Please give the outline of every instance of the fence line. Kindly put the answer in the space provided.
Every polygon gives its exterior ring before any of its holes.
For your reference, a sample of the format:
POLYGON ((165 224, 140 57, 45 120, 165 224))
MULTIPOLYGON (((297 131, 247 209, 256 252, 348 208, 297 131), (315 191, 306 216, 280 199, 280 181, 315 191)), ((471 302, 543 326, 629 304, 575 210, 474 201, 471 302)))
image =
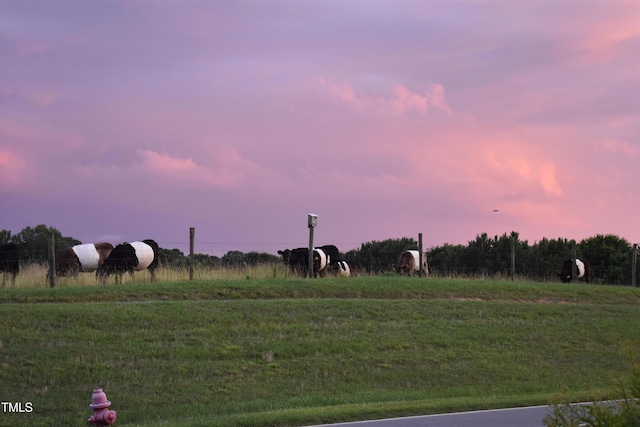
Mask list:
MULTIPOLYGON (((520 278, 548 281, 557 281, 557 276, 564 261, 585 256, 580 252, 589 248, 582 248, 574 241, 557 241, 558 245, 546 247, 544 251, 536 252, 537 248, 517 239, 517 235, 488 238, 486 242, 488 246, 477 245, 472 240, 467 246, 459 245, 436 246, 426 250, 431 277, 457 277, 520 278)), ((192 270, 195 266, 236 267, 267 262, 277 264, 282 260, 274 254, 260 251, 266 247, 282 249, 287 248, 304 247, 306 242, 222 242, 208 241, 200 242, 195 239, 195 229, 190 229, 189 242, 158 242, 163 250, 162 254, 165 265, 180 266, 191 269, 189 277, 193 278, 192 270), (195 252, 204 247, 219 247, 220 257, 195 252), (176 243, 189 246, 189 252, 186 256, 181 250, 169 249, 176 243), (244 251, 229 250, 229 246, 244 249, 244 251), (272 257, 262 257, 255 254, 267 254, 272 257), (181 257, 184 258, 179 263, 174 261, 181 257), (170 259, 173 254, 176 258, 170 259)), ((629 249, 629 253, 621 265, 610 265, 608 259, 602 260, 587 257, 592 266, 594 283, 638 286, 637 258, 639 251, 637 242, 629 249)), ((392 271, 391 265, 397 261, 400 250, 378 250, 365 252, 366 246, 375 243, 384 243, 384 241, 361 243, 360 248, 346 251, 340 247, 343 243, 337 242, 343 259, 353 265, 354 271, 363 274, 383 274, 392 271)), ((32 260, 43 253, 42 249, 33 248, 21 253, 22 260, 32 260)), ((55 255, 55 244, 52 240, 46 250, 49 255, 49 259, 40 260, 41 263, 50 263, 55 255)), ((418 242, 420 246, 422 233, 418 233, 418 242)))

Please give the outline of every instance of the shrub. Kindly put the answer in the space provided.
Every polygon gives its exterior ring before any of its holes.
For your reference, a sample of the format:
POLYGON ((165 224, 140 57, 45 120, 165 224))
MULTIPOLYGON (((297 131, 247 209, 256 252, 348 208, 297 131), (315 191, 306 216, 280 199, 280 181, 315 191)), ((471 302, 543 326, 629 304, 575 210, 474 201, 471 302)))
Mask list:
POLYGON ((599 399, 594 399, 593 403, 573 404, 568 399, 564 403, 554 404, 552 413, 546 416, 543 422, 546 427, 640 427, 640 369, 635 352, 635 347, 628 342, 625 346, 629 355, 631 376, 628 384, 622 379, 617 382, 618 393, 611 400, 599 399))

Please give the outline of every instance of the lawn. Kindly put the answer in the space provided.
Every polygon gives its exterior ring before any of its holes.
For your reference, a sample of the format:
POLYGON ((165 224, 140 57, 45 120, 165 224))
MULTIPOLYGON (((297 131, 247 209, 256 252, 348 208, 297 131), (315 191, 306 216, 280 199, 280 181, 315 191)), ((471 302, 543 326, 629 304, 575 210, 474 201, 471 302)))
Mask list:
POLYGON ((624 343, 640 343, 640 290, 633 288, 480 280, 415 279, 395 277, 365 277, 346 279, 263 279, 207 280, 96 286, 73 286, 50 289, 0 289, 0 401, 32 403, 32 413, 0 413, 0 426, 37 426, 84 425, 91 412, 88 406, 93 388, 102 386, 118 415, 116 426, 299 426, 329 422, 531 404, 548 404, 555 393, 566 392, 585 397, 596 388, 606 395, 617 379, 629 372, 624 343))

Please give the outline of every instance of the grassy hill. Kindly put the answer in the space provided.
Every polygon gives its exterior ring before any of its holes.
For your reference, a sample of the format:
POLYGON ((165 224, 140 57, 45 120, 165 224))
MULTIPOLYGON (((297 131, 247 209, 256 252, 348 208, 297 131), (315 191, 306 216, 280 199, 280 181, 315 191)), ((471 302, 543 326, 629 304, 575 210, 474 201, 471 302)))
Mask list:
POLYGON ((31 403, 34 411, 20 414, 0 413, 0 426, 83 425, 92 412, 88 407, 93 388, 102 386, 118 415, 116 426, 298 426, 340 421, 530 404, 548 404, 555 393, 566 392, 585 396, 596 388, 606 395, 617 378, 629 372, 624 343, 640 343, 640 290, 631 288, 524 282, 362 277, 346 279, 251 279, 182 281, 100 286, 73 286, 50 289, 0 289, 0 401, 31 403))

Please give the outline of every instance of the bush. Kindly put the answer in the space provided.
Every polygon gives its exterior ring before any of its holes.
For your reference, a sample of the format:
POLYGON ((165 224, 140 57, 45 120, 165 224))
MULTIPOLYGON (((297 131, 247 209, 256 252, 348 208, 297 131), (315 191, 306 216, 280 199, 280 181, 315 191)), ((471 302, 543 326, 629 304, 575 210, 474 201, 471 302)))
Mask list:
POLYGON ((631 368, 631 376, 628 385, 622 379, 617 383, 618 394, 611 400, 595 399, 593 403, 575 404, 567 400, 563 403, 553 405, 553 412, 545 417, 543 421, 544 425, 550 427, 640 427, 640 368, 635 353, 635 347, 631 344, 627 344, 631 368))

